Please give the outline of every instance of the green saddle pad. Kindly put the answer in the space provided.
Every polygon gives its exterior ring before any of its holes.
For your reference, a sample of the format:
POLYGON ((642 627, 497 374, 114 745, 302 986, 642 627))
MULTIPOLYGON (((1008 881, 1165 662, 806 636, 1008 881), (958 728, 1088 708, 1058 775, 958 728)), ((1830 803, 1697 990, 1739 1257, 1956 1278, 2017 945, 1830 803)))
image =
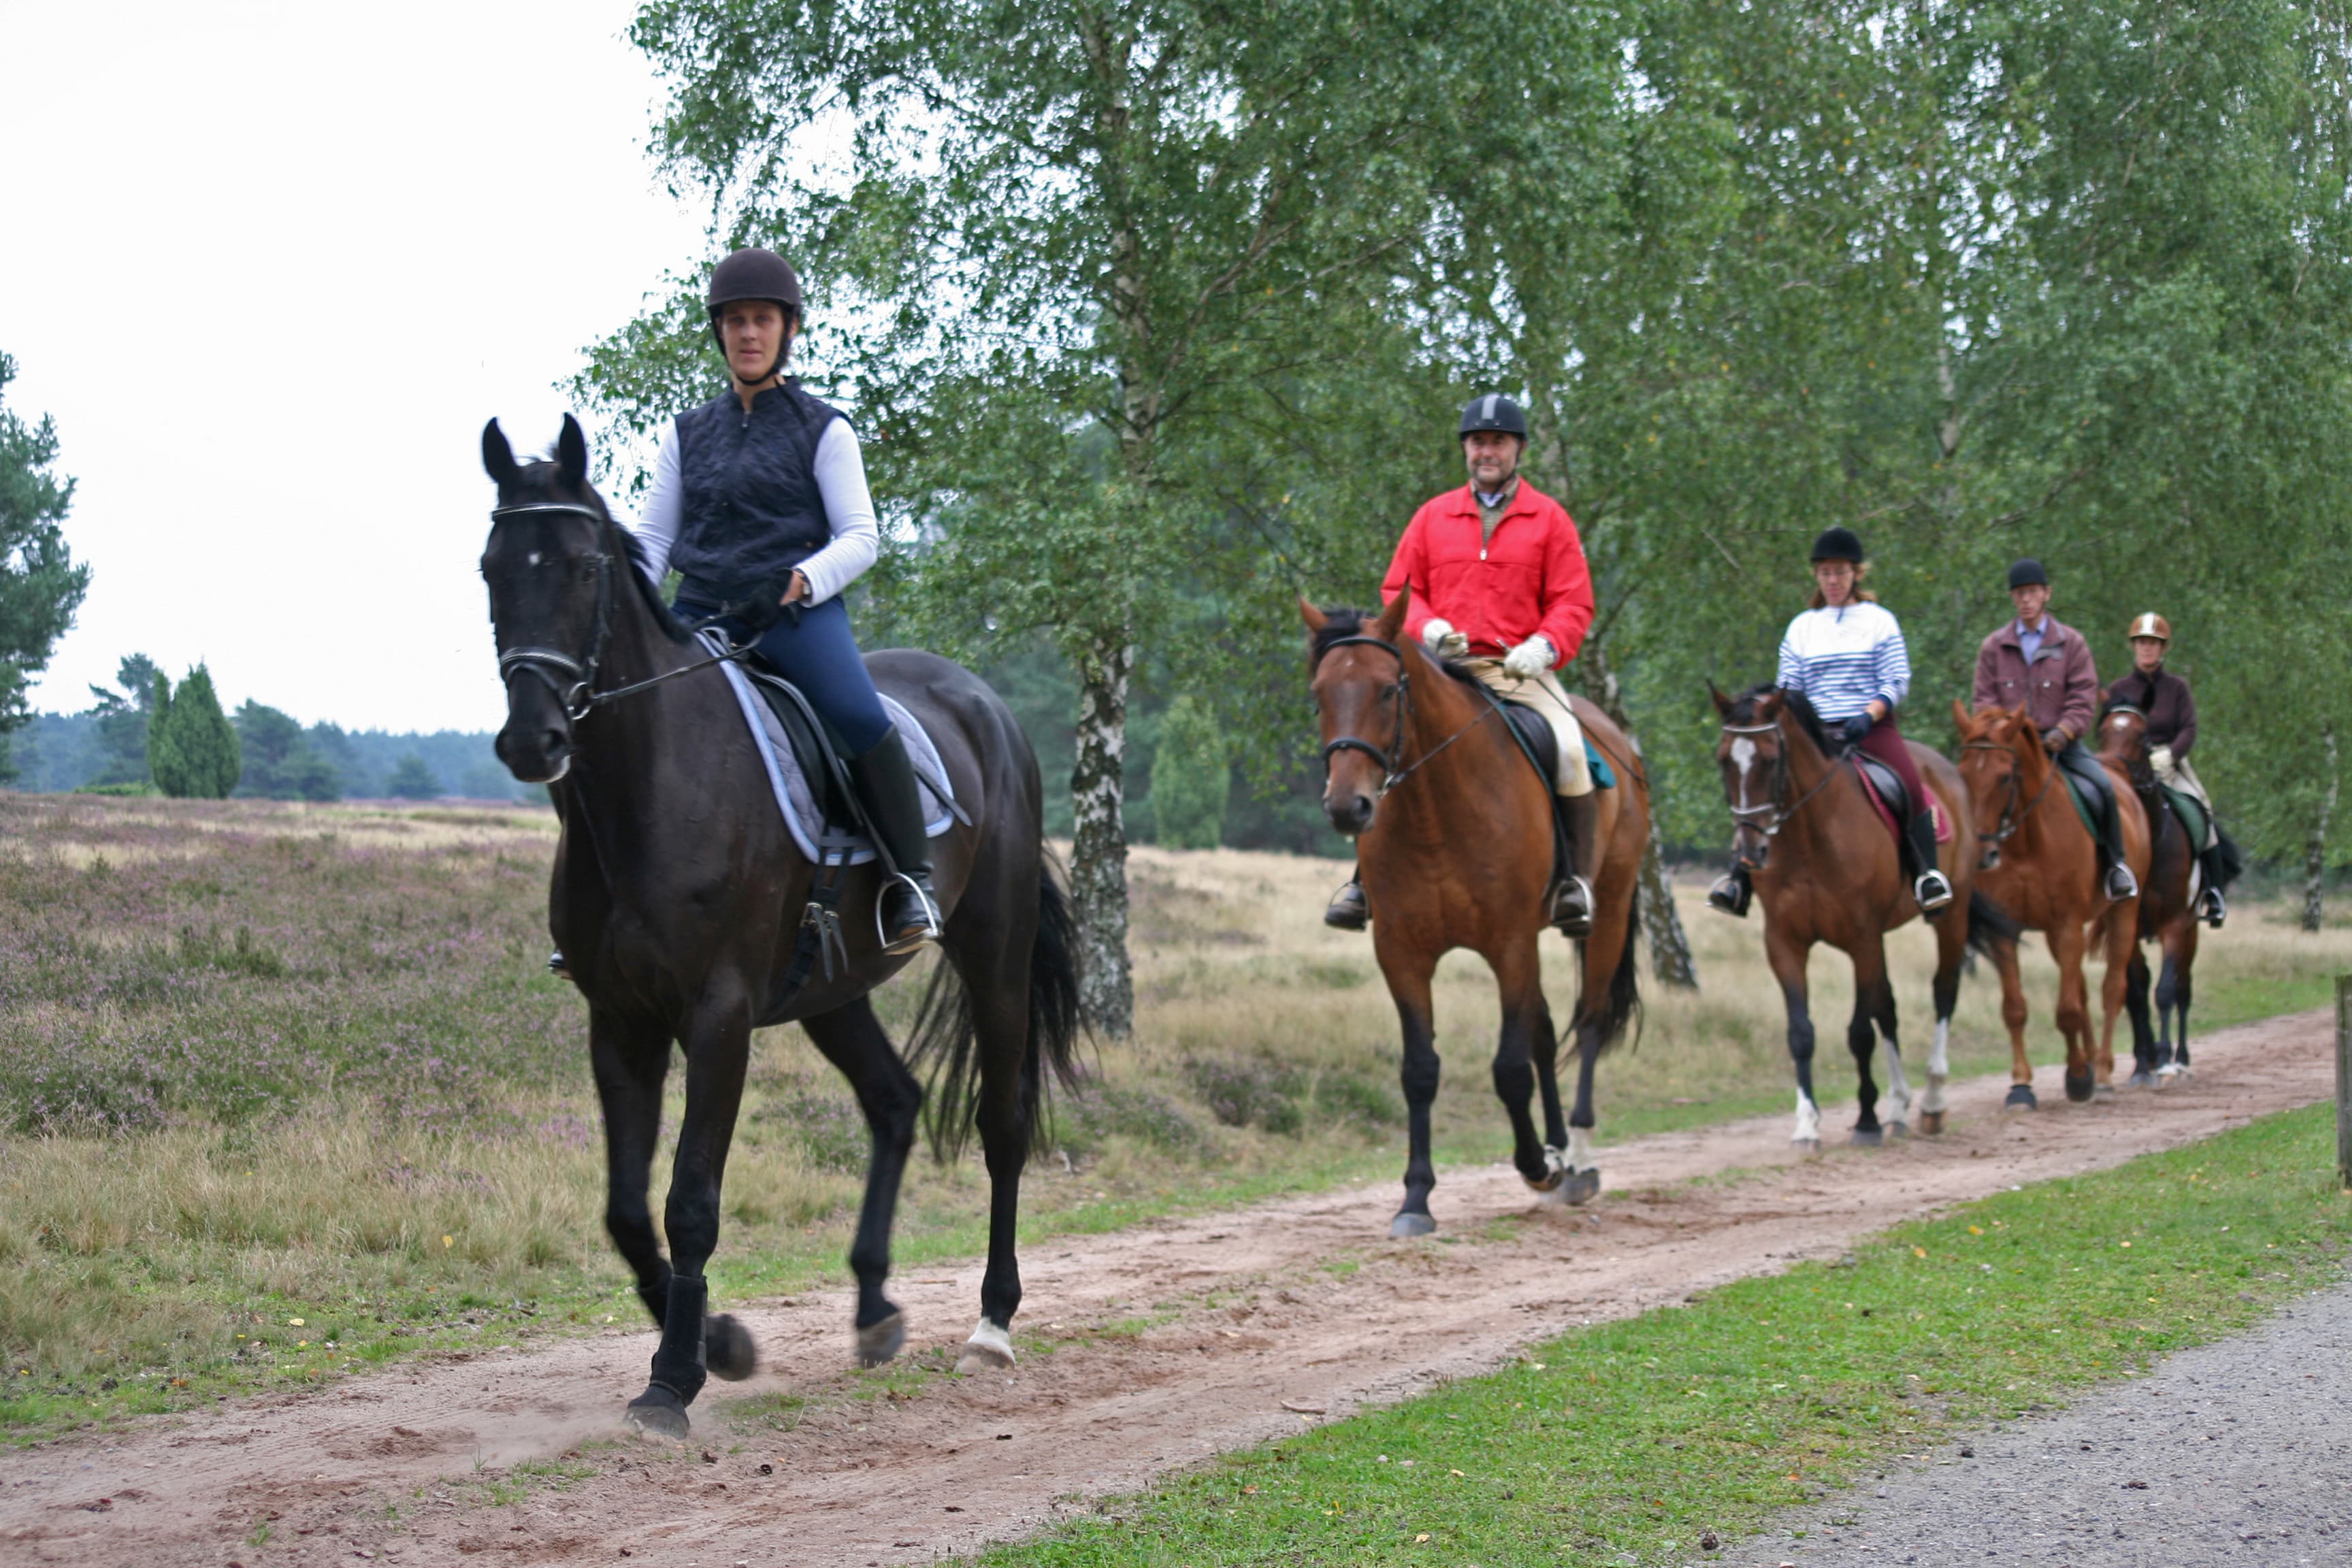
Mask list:
POLYGON ((2088 785, 2070 772, 2061 769, 2068 787, 2068 794, 2080 820, 2095 844, 2102 842, 2102 833, 2098 822, 2097 800, 2090 792, 2088 785))
POLYGON ((2167 785, 2160 786, 2172 809, 2181 819, 2192 849, 2201 849, 2206 844, 2210 831, 2208 814, 2200 802, 2185 791, 2167 785))

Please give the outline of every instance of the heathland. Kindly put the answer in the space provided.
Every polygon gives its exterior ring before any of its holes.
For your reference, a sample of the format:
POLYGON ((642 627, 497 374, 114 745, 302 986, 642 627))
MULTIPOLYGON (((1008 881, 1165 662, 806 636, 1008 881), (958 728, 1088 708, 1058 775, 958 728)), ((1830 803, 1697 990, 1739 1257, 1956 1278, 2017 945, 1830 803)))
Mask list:
MULTIPOLYGON (((19 1439, 245 1390, 324 1379, 424 1350, 507 1344, 636 1310, 601 1232, 602 1154, 577 994, 545 973, 544 890, 554 826, 544 812, 0 796, 0 1424, 19 1439)), ((1089 1090, 1057 1106, 1055 1148, 1024 1189, 1029 1231, 1109 1229, 1152 1213, 1398 1172, 1402 1158, 1394 1020, 1366 941, 1319 925, 1332 863, 1266 854, 1137 850, 1133 862, 1139 1022, 1133 1041, 1093 1049, 1089 1090)), ((760 1035, 714 1271, 721 1296, 785 1289, 840 1273, 866 1142, 848 1093, 792 1027, 760 1035)), ((1601 1069, 1602 1136, 1706 1122, 1788 1102, 1782 1024, 1755 927, 1705 914, 1685 893, 1703 985, 1696 994, 1650 987, 1641 1037, 1601 1069)), ((2285 910, 2249 904, 2204 948, 2197 1021, 2207 1026, 2316 1004, 2352 951, 2346 928, 2301 933, 2285 910)), ((1486 1070, 1496 1011, 1481 965, 1455 954, 1439 979, 1441 1159, 1491 1160, 1505 1140, 1486 1070)), ((978 1250, 984 1185, 973 1162, 912 1167, 897 1252, 902 1265, 978 1250)), ((1954 1036, 1957 1071, 2007 1062, 1990 972, 1966 984, 1954 1036)), ((1914 1073, 1924 1040, 1928 942, 1915 929, 1895 941, 1899 994, 1914 1073)), ((2047 962, 2030 966, 2037 1061, 2055 1089, 2047 962)), ((1843 960, 1824 953, 1814 963, 1817 1016, 1841 1021, 1848 1005, 1843 960)), ((1825 1048, 1819 1075, 1830 1103, 1850 1095, 1852 1064, 1825 1048)), ((1550 944, 1550 995, 1563 1015, 1574 992, 1566 944, 1550 944)), ((885 1021, 904 1022, 915 986, 904 981, 882 996, 885 1021)))

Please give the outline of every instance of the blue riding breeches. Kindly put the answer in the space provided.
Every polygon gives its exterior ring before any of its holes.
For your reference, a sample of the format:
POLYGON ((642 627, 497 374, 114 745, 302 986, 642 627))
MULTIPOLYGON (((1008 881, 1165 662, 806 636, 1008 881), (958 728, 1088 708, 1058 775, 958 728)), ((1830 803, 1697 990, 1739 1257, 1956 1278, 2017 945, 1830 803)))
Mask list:
MULTIPOLYGON (((886 739, 892 726, 856 643, 845 606, 837 597, 809 608, 793 607, 756 639, 756 651, 769 665, 801 689, 819 716, 831 727, 849 757, 861 756, 886 739)), ((680 601, 673 607, 677 616, 690 625, 717 616, 717 607, 680 601)), ((746 628, 729 618, 716 621, 732 641, 740 642, 746 628)))

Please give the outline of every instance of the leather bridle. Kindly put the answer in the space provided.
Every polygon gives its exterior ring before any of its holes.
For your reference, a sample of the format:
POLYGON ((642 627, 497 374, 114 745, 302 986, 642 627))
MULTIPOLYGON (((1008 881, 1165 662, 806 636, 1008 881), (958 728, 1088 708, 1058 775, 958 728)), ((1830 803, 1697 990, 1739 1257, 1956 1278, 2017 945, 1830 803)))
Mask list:
POLYGON ((1341 736, 1326 742, 1320 751, 1328 779, 1330 758, 1338 752, 1355 750, 1370 758, 1381 767, 1384 775, 1374 799, 1379 799, 1498 710, 1489 704, 1478 716, 1407 765, 1401 760, 1413 713, 1410 691, 1410 677, 1403 650, 1387 639, 1362 634, 1334 638, 1319 651, 1318 662, 1335 648, 1349 646, 1370 646, 1384 650, 1398 661, 1399 668, 1391 697, 1394 742, 1383 750, 1357 736, 1341 736))
POLYGON ((1988 870, 2000 865, 2000 849, 2029 819, 2062 770, 2054 756, 2049 756, 2050 771, 2032 800, 2020 806, 2021 787, 2017 749, 2014 742, 1973 740, 1962 742, 1962 751, 1999 752, 2011 755, 2012 765, 2005 779, 2004 807, 1992 833, 1978 832, 1981 850, 1979 865, 1988 870))
MULTIPOLYGON (((613 553, 600 548, 585 557, 596 573, 596 599, 588 647, 581 657, 541 646, 523 646, 501 651, 498 661, 502 680, 509 685, 516 672, 526 671, 548 684, 569 718, 577 724, 596 709, 682 675, 743 658, 753 647, 750 642, 627 686, 598 693, 592 689, 611 635, 613 553)), ((489 512, 494 527, 510 518, 530 515, 574 517, 588 521, 599 535, 611 520, 601 511, 577 503, 536 502, 500 506, 489 512)))
POLYGON ((1746 850, 1737 845, 1737 828, 1753 827, 1769 840, 1776 837, 1808 802, 1828 785, 1839 767, 1851 761, 1847 754, 1832 758, 1820 781, 1792 803, 1784 804, 1790 776, 1788 765, 1788 742, 1778 720, 1769 723, 1748 725, 1722 724, 1719 732, 1733 736, 1780 735, 1783 742, 1774 756, 1770 788, 1763 803, 1755 805, 1726 805, 1735 822, 1735 850, 1739 865, 1750 870, 1761 868, 1761 860, 1750 860, 1746 850))

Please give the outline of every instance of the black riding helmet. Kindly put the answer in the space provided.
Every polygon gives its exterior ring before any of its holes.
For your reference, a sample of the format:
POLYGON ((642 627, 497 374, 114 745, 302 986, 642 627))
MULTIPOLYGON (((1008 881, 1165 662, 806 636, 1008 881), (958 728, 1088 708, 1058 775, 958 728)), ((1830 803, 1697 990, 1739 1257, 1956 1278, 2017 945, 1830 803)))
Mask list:
POLYGON ((2049 580, 2042 563, 2034 558, 2021 558, 2014 563, 2009 570, 2007 580, 2009 588, 2012 591, 2029 585, 2049 585, 2049 580))
POLYGON ((1458 435, 1463 437, 1475 432, 1494 431, 1513 435, 1525 441, 1528 436, 1528 428, 1523 410, 1514 400, 1501 394, 1488 394, 1473 399, 1463 411, 1458 435))
MULTIPOLYGON (((788 317, 796 322, 803 313, 803 295, 800 282, 793 268, 778 255, 763 248, 751 247, 734 251, 714 268, 707 291, 706 306, 714 339, 724 354, 725 346, 719 322, 724 305, 743 300, 760 300, 776 302, 788 317)), ((778 363, 780 366, 785 350, 780 346, 778 363)))
POLYGON ((1820 534, 1812 545, 1810 561, 1814 563, 1829 561, 1844 561, 1859 566, 1865 558, 1862 542, 1852 530, 1840 525, 1828 528, 1820 534))

